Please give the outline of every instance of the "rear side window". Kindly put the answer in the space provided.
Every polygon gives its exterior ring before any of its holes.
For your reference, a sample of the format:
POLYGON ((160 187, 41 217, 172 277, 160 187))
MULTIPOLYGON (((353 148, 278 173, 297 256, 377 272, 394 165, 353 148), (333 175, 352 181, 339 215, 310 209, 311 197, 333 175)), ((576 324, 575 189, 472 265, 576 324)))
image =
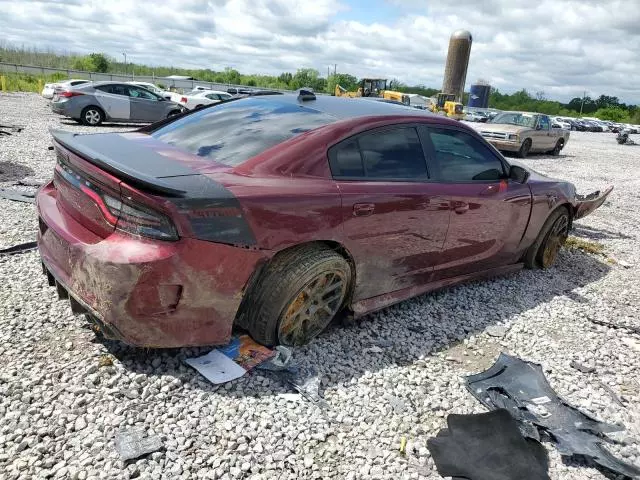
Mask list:
POLYGON ((411 127, 403 127, 390 130, 378 131, 360 135, 354 139, 340 144, 332 148, 329 154, 331 170, 334 177, 364 177, 374 179, 396 179, 401 180, 427 178, 427 167, 421 143, 415 128, 411 127))
POLYGON ((438 172, 438 178, 443 181, 450 182, 496 181, 504 177, 504 168, 502 163, 491 150, 470 134, 457 130, 434 128, 428 128, 429 136, 433 145, 435 161, 438 172))
POLYGON ((152 132, 151 136, 159 140, 185 150, 202 157, 206 157, 229 166, 236 166, 272 147, 302 133, 336 121, 334 117, 296 103, 283 102, 273 98, 262 97, 237 100, 219 104, 212 108, 201 110, 172 122, 152 132))

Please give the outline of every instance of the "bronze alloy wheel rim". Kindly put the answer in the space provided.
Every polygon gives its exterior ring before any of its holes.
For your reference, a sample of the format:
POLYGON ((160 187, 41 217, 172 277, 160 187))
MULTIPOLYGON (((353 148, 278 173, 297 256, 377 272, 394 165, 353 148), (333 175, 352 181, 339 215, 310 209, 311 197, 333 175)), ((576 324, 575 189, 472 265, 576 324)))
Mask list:
POLYGON ((555 262, 560 249, 564 244, 568 235, 568 218, 564 215, 557 219, 549 233, 542 258, 543 267, 547 268, 555 262))
POLYGON ((322 332, 330 322, 341 306, 346 292, 346 282, 342 272, 334 270, 318 275, 304 286, 286 307, 278 328, 278 338, 280 343, 293 346, 302 345, 322 332))

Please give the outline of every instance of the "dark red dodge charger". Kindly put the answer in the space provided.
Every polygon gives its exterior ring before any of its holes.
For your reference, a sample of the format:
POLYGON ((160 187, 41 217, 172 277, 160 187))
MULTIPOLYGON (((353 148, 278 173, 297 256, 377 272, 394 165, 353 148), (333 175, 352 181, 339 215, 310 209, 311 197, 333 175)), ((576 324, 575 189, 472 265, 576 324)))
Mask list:
POLYGON ((53 180, 38 192, 39 245, 44 271, 62 298, 69 298, 74 312, 83 312, 107 336, 138 346, 165 347, 222 344, 229 340, 233 324, 246 329, 262 344, 302 345, 320 333, 340 310, 347 309, 357 317, 430 290, 480 277, 551 265, 573 222, 601 205, 611 189, 585 197, 577 197, 574 186, 509 163, 475 131, 458 122, 399 105, 371 101, 320 96, 301 90, 298 95, 275 95, 237 99, 172 118, 134 132, 84 135, 53 131, 57 162, 53 180))

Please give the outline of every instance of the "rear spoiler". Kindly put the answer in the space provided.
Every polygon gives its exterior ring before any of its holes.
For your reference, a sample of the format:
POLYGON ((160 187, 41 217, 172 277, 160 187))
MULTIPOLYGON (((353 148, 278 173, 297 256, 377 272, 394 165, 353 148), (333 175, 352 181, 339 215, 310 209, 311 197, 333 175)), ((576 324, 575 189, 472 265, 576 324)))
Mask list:
POLYGON ((61 130, 55 130, 51 129, 50 132, 54 140, 63 147, 68 150, 129 184, 151 193, 155 193, 173 197, 180 197, 186 195, 186 191, 177 189, 161 179, 149 175, 133 168, 129 165, 123 164, 120 160, 108 157, 108 153, 101 152, 97 152, 81 141, 82 135, 61 130))

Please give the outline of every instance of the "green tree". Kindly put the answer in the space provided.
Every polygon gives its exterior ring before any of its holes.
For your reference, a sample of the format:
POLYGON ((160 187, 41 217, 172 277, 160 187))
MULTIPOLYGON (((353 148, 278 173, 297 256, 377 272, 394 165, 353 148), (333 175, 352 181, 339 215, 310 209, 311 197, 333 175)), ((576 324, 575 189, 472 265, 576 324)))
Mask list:
POLYGON ((106 55, 99 53, 91 53, 89 56, 90 62, 94 68, 91 71, 103 73, 108 71, 109 66, 109 62, 106 55))
POLYGON ((355 91, 358 87, 358 80, 355 76, 348 74, 340 73, 338 74, 332 74, 328 76, 326 91, 332 95, 335 91, 336 85, 340 85, 340 86, 348 91, 355 91))
POLYGON ((317 91, 323 91, 327 80, 320 78, 318 70, 308 68, 304 68, 302 69, 298 69, 289 84, 291 88, 295 90, 304 87, 309 87, 317 91))
POLYGON ((289 72, 284 72, 278 77, 278 81, 284 84, 289 85, 291 82, 293 78, 293 75, 289 72))
POLYGON ((595 113, 594 116, 602 120, 605 120, 617 122, 629 122, 630 120, 628 111, 620 107, 612 107, 599 108, 595 113))

